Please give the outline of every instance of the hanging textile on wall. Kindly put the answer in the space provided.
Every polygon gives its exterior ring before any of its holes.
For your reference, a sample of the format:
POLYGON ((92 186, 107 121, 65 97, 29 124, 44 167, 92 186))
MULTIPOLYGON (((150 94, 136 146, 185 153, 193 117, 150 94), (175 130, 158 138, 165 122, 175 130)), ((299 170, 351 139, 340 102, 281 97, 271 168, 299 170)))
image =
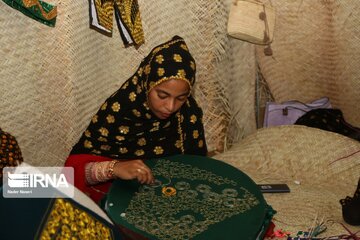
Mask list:
POLYGON ((108 36, 112 36, 113 22, 113 15, 115 11, 115 17, 119 30, 120 34, 125 46, 134 45, 138 46, 144 43, 144 37, 138 3, 137 0, 89 0, 90 6, 90 28, 94 29, 108 36))
POLYGON ((27 16, 31 17, 37 21, 49 26, 54 27, 56 22, 57 12, 57 7, 43 1, 39 0, 3 0, 4 2, 13 8, 18 10, 27 16))

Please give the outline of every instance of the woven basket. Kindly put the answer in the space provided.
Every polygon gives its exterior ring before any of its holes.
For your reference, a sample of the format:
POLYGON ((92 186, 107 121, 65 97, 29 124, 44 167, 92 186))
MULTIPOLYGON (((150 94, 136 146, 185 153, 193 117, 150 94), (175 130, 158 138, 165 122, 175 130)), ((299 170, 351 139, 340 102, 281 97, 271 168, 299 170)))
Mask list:
POLYGON ((268 44, 272 42, 275 22, 275 11, 273 7, 269 6, 257 1, 245 0, 234 0, 231 6, 230 10, 228 23, 227 28, 228 34, 233 37, 253 43, 258 44, 268 44))
MULTIPOLYGON (((342 218, 341 206, 339 200, 354 193, 360 176, 360 143, 352 139, 338 134, 304 126, 291 125, 262 129, 247 137, 228 151, 214 157, 235 166, 249 175, 259 184, 278 183, 285 183, 289 185, 292 193, 278 194, 264 194, 267 201, 277 212, 274 222, 277 229, 282 229, 296 234, 299 230, 308 230, 318 221, 325 220, 328 228, 321 236, 328 236, 347 233, 340 223, 346 224, 342 218)), ((360 227, 351 226, 345 225, 356 232, 360 227)))

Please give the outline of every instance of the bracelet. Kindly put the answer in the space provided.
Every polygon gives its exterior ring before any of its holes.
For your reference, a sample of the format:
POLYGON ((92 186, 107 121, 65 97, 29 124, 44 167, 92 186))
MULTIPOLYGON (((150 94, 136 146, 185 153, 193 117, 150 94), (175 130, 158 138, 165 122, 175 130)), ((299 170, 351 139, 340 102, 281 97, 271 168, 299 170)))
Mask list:
POLYGON ((111 179, 113 179, 117 176, 114 175, 114 167, 117 162, 118 164, 118 160, 112 160, 108 166, 107 173, 107 177, 111 179))

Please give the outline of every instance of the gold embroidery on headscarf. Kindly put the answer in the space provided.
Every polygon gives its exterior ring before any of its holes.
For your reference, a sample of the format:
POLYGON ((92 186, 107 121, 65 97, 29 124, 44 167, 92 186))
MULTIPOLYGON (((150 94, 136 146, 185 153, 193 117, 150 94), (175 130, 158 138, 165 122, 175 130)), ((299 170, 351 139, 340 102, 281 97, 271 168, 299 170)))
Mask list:
POLYGON ((177 75, 181 78, 186 78, 186 74, 185 70, 181 69, 179 71, 178 69, 177 75))
POLYGON ((134 109, 132 110, 133 114, 137 117, 140 117, 141 116, 141 112, 136 109, 134 109))
POLYGON ((126 89, 128 87, 129 83, 130 82, 126 81, 121 88, 124 89, 126 89))
POLYGON ((94 123, 98 122, 98 115, 94 115, 91 120, 93 124, 94 123))
POLYGON ((88 130, 86 130, 84 134, 86 137, 91 137, 91 132, 88 130))
POLYGON ((155 82, 151 82, 149 85, 150 89, 149 90, 150 93, 150 91, 153 87, 157 85, 155 82))
POLYGON ((101 144, 100 149, 106 151, 108 151, 112 148, 108 145, 102 145, 101 144))
POLYGON ((113 115, 109 114, 108 115, 106 118, 108 123, 111 124, 109 123, 114 123, 115 121, 115 117, 113 115))
POLYGON ((126 139, 125 138, 124 136, 118 136, 120 135, 116 136, 116 138, 118 141, 122 141, 126 139))
POLYGON ((195 124, 197 120, 197 119, 196 115, 192 114, 194 115, 191 115, 190 120, 191 123, 195 124))
POLYGON ((149 94, 149 93, 152 89, 153 88, 158 85, 166 81, 171 80, 181 80, 187 82, 189 86, 191 92, 191 90, 192 86, 189 80, 184 77, 180 77, 177 75, 178 76, 174 76, 164 77, 159 80, 155 82, 150 82, 149 85, 149 89, 147 90, 147 94, 149 94))
POLYGON ((148 113, 146 113, 146 117, 147 119, 151 119, 151 115, 148 113))
POLYGON ((170 121, 166 123, 163 127, 164 128, 166 128, 170 126, 171 122, 170 121))
POLYGON ((107 142, 107 139, 103 137, 100 137, 97 139, 101 142, 107 142))
POLYGON ((174 54, 173 57, 174 61, 177 62, 182 62, 182 57, 178 54, 174 54))
POLYGON ((157 155, 163 154, 164 151, 162 147, 160 146, 156 146, 154 149, 154 153, 157 155))
POLYGON ((136 96, 137 96, 135 92, 131 92, 129 95, 129 99, 133 102, 136 100, 136 96))
POLYGON ((163 76, 165 72, 164 68, 158 68, 157 73, 159 77, 162 77, 163 76))
POLYGON ((119 112, 120 108, 120 104, 118 102, 114 102, 112 105, 112 107, 111 107, 114 112, 119 112))
POLYGON ((145 68, 144 72, 147 76, 148 74, 149 76, 151 69, 150 65, 146 65, 145 68))
POLYGON ((144 151, 142 150, 137 150, 136 152, 135 150, 135 155, 137 156, 141 156, 144 155, 144 151))
POLYGON ((143 72, 143 68, 141 66, 138 70, 138 74, 141 78, 143 72))
POLYGON ((186 104, 189 108, 190 107, 190 103, 188 99, 186 102, 186 104))
POLYGON ((190 61, 190 66, 194 71, 195 69, 195 63, 192 61, 190 61))
POLYGON ((204 144, 203 140, 200 140, 198 144, 199 147, 202 148, 204 144))
POLYGON ((101 106, 101 110, 106 110, 107 106, 107 102, 106 102, 101 106))
POLYGON ((181 113, 179 120, 180 120, 180 123, 183 123, 184 119, 184 117, 181 113))
POLYGON ((137 85, 138 79, 137 75, 136 77, 135 75, 132 79, 132 83, 135 85, 137 85))
POLYGON ((87 148, 93 148, 92 142, 88 140, 85 140, 84 143, 84 147, 87 148))
POLYGON ((90 152, 100 155, 103 153, 101 151, 97 150, 93 149, 95 150, 93 150, 90 152))
POLYGON ((142 91, 142 89, 140 85, 138 85, 137 88, 137 94, 140 94, 142 91))
POLYGON ((182 147, 181 140, 177 140, 175 144, 176 148, 181 148, 182 147))
POLYGON ((160 64, 162 64, 164 60, 164 59, 163 55, 158 55, 157 54, 156 59, 155 61, 160 64))
POLYGON ((158 131, 159 129, 160 122, 155 122, 153 123, 153 127, 154 128, 150 129, 150 132, 158 131))
POLYGON ((176 140, 176 145, 178 145, 178 141, 179 141, 179 147, 177 148, 180 148, 182 153, 184 154, 184 148, 183 146, 184 138, 182 129, 181 124, 182 120, 181 122, 182 115, 180 115, 180 112, 177 112, 176 115, 178 119, 178 130, 179 138, 181 138, 177 141, 176 140))
MULTIPOLYGON (((149 60, 149 62, 152 62, 154 57, 157 53, 163 49, 168 48, 172 45, 183 41, 183 39, 177 39, 175 40, 174 40, 162 45, 163 46, 159 46, 154 49, 152 54, 149 60)), ((148 78, 146 78, 146 80, 142 83, 144 83, 143 87, 143 89, 145 85, 146 86, 148 82, 148 78)), ((149 72, 150 74, 150 70, 149 68, 149 72)), ((150 91, 149 89, 148 92, 150 91)), ((191 85, 190 86, 191 88, 191 85)))
POLYGON ((127 126, 120 126, 119 128, 119 132, 123 134, 127 134, 129 131, 129 127, 127 126))
POLYGON ((120 153, 124 154, 128 152, 127 148, 123 147, 120 147, 119 149, 120 153))
POLYGON ((72 203, 65 199, 57 198, 51 207, 50 212, 46 219, 44 226, 40 234, 39 239, 79 239, 77 238, 86 239, 104 239, 108 240, 113 239, 111 231, 108 227, 86 212, 72 203))
POLYGON ((198 130, 194 130, 193 133, 193 138, 196 139, 199 137, 199 133, 198 130))
POLYGON ((180 47, 186 51, 189 51, 188 47, 184 44, 181 44, 180 47))
POLYGON ((107 129, 103 127, 101 127, 98 131, 102 134, 100 135, 107 137, 109 133, 108 129, 107 129))
POLYGON ((146 145, 146 139, 144 138, 140 138, 137 142, 137 143, 139 146, 143 146, 146 145))

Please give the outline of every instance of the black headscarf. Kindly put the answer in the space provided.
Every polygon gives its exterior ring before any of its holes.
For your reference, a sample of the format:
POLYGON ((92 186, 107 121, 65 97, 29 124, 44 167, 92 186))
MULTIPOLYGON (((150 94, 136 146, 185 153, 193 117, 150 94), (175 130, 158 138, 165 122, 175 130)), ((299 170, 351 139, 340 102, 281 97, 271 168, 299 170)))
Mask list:
POLYGON ((135 73, 110 97, 104 103, 94 117, 79 141, 74 147, 71 154, 87 153, 109 157, 115 159, 138 159, 155 158, 178 154, 206 155, 207 151, 202 120, 202 110, 191 95, 178 111, 166 119, 158 119, 149 108, 147 100, 148 94, 153 87, 167 80, 174 79, 187 82, 192 87, 195 82, 195 76, 196 68, 195 61, 191 55, 185 42, 181 37, 175 36, 171 40, 156 47, 144 59, 135 73))

